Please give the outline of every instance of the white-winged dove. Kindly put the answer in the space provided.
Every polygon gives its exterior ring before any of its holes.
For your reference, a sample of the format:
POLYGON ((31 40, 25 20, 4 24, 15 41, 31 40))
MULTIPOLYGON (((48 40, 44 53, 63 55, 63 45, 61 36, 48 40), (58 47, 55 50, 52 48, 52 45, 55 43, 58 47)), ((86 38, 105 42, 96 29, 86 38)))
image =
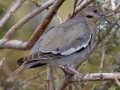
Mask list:
POLYGON ((47 64, 49 64, 54 67, 60 67, 60 65, 64 65, 71 66, 77 65, 81 63, 85 60, 86 56, 89 55, 89 54, 93 48, 93 46, 95 42, 97 27, 96 22, 102 19, 107 21, 107 20, 104 16, 104 14, 102 10, 97 6, 89 6, 86 8, 80 13, 72 19, 71 19, 56 26, 50 30, 40 39, 39 40, 38 44, 36 44, 34 48, 38 49, 33 53, 25 57, 18 60, 18 63, 20 66, 13 74, 8 77, 6 81, 8 81, 8 82, 12 80, 16 77, 21 73, 26 70, 26 69, 44 65, 47 64))

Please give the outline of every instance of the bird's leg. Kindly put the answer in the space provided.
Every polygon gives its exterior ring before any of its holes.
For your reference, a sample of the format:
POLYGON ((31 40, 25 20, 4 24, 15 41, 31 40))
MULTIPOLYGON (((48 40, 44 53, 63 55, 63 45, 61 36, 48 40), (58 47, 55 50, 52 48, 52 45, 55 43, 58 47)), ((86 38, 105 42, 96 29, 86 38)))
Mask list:
POLYGON ((63 66, 64 65, 60 65, 60 67, 64 74, 66 80, 69 81, 69 78, 74 74, 72 72, 65 67, 67 65, 63 66))
POLYGON ((65 76, 69 75, 68 80, 72 74, 76 74, 79 78, 79 82, 81 79, 82 78, 88 73, 83 74, 78 72, 78 71, 71 66, 66 66, 68 65, 62 66, 63 65, 60 66, 65 75, 65 76))

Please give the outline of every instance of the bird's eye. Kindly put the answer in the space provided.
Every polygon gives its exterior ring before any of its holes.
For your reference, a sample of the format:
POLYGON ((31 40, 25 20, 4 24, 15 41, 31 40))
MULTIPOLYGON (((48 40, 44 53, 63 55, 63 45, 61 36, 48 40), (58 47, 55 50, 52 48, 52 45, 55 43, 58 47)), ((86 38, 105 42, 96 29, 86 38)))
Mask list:
POLYGON ((91 15, 87 15, 88 18, 93 18, 93 16, 91 15))
POLYGON ((95 9, 92 11, 95 13, 97 13, 97 10, 95 9))

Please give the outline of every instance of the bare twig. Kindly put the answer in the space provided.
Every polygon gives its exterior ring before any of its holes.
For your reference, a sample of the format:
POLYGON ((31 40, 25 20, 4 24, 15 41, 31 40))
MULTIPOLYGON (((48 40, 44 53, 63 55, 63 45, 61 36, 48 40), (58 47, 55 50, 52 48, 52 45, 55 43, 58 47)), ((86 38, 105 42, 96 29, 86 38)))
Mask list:
POLYGON ((72 18, 74 15, 75 11, 78 1, 79 0, 74 0, 74 2, 73 13, 70 18, 72 18))
POLYGON ((106 15, 106 17, 109 17, 114 15, 120 12, 120 10, 116 11, 106 15))
MULTIPOLYGON (((120 80, 120 73, 90 73, 92 74, 87 74, 80 80, 84 82, 85 81, 97 81, 110 80, 114 80, 114 76, 115 77, 119 80, 120 80)), ((79 82, 79 77, 76 76, 78 75, 75 75, 68 80, 71 82, 79 82)))
POLYGON ((86 87, 89 83, 91 81, 87 81, 84 85, 84 87, 80 87, 80 89, 79 90, 85 89, 83 88, 86 87))
POLYGON ((67 87, 68 83, 65 79, 65 77, 59 84, 55 90, 63 90, 67 87))
MULTIPOLYGON (((57 15, 57 12, 55 15, 58 19, 60 22, 61 23, 62 23, 62 19, 58 16, 60 15, 57 15)), ((36 2, 36 6, 40 7, 42 4, 43 3, 36 2)), ((49 10, 49 8, 45 8, 48 10, 49 10)))
POLYGON ((55 16, 57 17, 60 23, 62 23, 62 19, 59 17, 60 16, 56 14, 55 16))
POLYGON ((9 65, 4 63, 6 62, 4 62, 0 69, 2 69, 7 76, 9 76, 12 72, 9 66, 7 66, 9 65))
POLYGON ((85 0, 79 6, 76 7, 75 11, 73 10, 67 17, 64 21, 69 20, 71 17, 72 16, 72 19, 75 15, 77 15, 80 11, 82 11, 85 7, 88 6, 90 3, 94 2, 95 0, 85 0), (73 15, 73 13, 75 14, 73 15), (73 16, 72 15, 73 15, 73 16))
POLYGON ((114 11, 115 12, 116 12, 120 10, 120 1, 115 8, 114 11))
POLYGON ((110 0, 111 2, 111 7, 114 12, 115 6, 115 0, 110 0))
POLYGON ((79 6, 83 1, 84 0, 79 0, 78 4, 76 5, 79 6))
POLYGON ((3 57, 0 61, 0 68, 2 66, 3 62, 5 59, 5 57, 3 57))
MULTIPOLYGON (((98 90, 108 90, 109 89, 111 85, 114 85, 110 82, 112 81, 104 81, 101 85, 98 90)), ((116 62, 113 68, 112 73, 115 72, 116 72, 117 69, 120 68, 120 52, 118 52, 118 56, 117 57, 116 62)), ((114 78, 118 78, 116 77, 114 76, 114 78)))
MULTIPOLYGON (((104 46, 102 52, 102 57, 100 62, 99 73, 102 73, 103 64, 105 56, 105 51, 104 46)), ((96 84, 96 82, 95 82, 92 88, 92 90, 95 90, 96 84)))
POLYGON ((109 28, 107 28, 106 32, 103 37, 104 38, 106 38, 109 34, 109 33, 116 24, 117 26, 117 24, 120 19, 120 16, 118 19, 111 24, 109 28))
POLYGON ((68 86, 67 90, 72 90, 72 83, 69 83, 68 86))
MULTIPOLYGON (((115 8, 114 6, 113 12, 105 16, 109 17, 114 15, 120 12, 120 8, 119 10, 120 6, 120 1, 116 6, 115 8)), ((115 0, 113 0, 113 1, 114 1, 115 0)))
MULTIPOLYGON (((41 75, 47 72, 47 70, 45 70, 43 71, 38 74, 27 79, 18 84, 20 86, 21 86, 27 83, 32 80, 37 78, 41 76, 39 75, 41 75)), ((13 88, 9 89, 10 90, 15 90, 16 87, 11 87, 13 88)))
POLYGON ((31 19, 38 14, 44 10, 48 7, 53 4, 54 0, 49 0, 51 1, 44 3, 46 4, 40 5, 42 6, 38 8, 33 11, 27 15, 23 18, 17 23, 5 34, 3 38, 5 38, 10 39, 10 38, 13 34, 14 33, 19 29, 22 27, 20 26, 22 26, 31 19))
POLYGON ((106 6, 105 4, 110 4, 110 0, 105 0, 101 5, 100 3, 100 7, 108 9, 109 7, 109 5, 106 6), (104 5, 105 5, 105 6, 104 7, 104 5))
POLYGON ((47 90, 55 90, 54 79, 53 81, 54 77, 53 79, 53 73, 52 66, 48 65, 47 70, 47 81, 46 79, 47 85, 47 90))
POLYGON ((11 8, 8 12, 0 21, 0 27, 1 29, 4 25, 13 14, 20 8, 24 1, 25 0, 16 0, 16 2, 11 8))
POLYGON ((114 78, 116 82, 118 85, 119 87, 120 85, 120 83, 116 77, 114 75, 114 78))
POLYGON ((101 73, 102 72, 103 64, 105 56, 105 48, 103 46, 102 57, 100 63, 99 73, 101 73))

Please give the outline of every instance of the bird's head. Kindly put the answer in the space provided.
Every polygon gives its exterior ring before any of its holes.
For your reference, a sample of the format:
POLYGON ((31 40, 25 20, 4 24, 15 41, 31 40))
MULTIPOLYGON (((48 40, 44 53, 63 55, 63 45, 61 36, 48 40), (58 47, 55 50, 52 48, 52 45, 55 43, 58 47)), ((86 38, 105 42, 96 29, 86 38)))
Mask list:
POLYGON ((91 20, 92 21, 96 23, 98 21, 102 19, 103 20, 107 21, 109 23, 111 22, 108 20, 107 19, 105 16, 103 11, 100 7, 96 6, 89 6, 85 8, 82 12, 82 13, 86 18, 91 20))

